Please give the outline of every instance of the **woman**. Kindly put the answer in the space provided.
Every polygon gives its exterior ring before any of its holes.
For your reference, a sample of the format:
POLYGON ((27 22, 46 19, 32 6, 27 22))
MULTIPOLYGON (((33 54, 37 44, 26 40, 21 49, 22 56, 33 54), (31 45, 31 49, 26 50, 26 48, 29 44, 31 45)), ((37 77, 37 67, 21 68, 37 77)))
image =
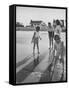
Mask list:
POLYGON ((61 39, 61 33, 62 29, 60 25, 60 21, 58 20, 56 20, 56 26, 55 31, 55 35, 58 35, 61 39))
POLYGON ((54 35, 53 26, 52 28, 50 21, 48 24, 48 28, 49 40, 49 49, 53 48, 53 41, 54 35))

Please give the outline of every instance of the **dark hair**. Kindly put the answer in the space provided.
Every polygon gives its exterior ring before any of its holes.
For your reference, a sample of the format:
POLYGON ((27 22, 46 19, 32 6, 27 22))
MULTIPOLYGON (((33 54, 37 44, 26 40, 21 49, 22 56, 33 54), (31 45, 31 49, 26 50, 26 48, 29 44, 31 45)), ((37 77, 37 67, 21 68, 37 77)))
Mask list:
POLYGON ((40 29, 40 27, 38 25, 36 28, 37 33, 40 29))
POLYGON ((54 40, 60 40, 60 39, 59 35, 55 35, 54 38, 54 40))
POLYGON ((55 20, 53 20, 53 23, 57 21, 55 20))
POLYGON ((56 20, 53 20, 53 23, 56 23, 56 20))
POLYGON ((57 18, 56 23, 58 25, 60 25, 60 22, 57 18))
POLYGON ((48 25, 51 25, 50 21, 49 23, 48 21, 48 25))

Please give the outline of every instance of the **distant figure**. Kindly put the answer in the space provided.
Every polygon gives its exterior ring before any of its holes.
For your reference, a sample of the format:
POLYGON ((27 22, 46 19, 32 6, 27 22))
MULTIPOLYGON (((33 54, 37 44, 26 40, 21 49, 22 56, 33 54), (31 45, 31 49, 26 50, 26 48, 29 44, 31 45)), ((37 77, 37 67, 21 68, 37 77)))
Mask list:
POLYGON ((48 24, 48 28, 49 40, 49 49, 53 48, 53 44, 54 34, 53 26, 52 28, 50 21, 48 24))
POLYGON ((39 38, 41 41, 41 37, 39 35, 40 27, 38 25, 36 28, 36 32, 35 30, 34 34, 32 38, 32 41, 31 41, 33 44, 33 55, 35 55, 35 46, 37 46, 38 55, 39 53, 40 55, 39 48, 39 38))

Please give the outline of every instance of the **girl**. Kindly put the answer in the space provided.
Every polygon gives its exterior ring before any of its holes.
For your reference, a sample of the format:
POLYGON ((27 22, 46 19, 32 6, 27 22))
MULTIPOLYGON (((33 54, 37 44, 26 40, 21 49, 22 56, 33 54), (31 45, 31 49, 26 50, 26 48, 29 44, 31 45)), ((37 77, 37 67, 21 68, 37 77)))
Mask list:
POLYGON ((62 59, 64 55, 63 56, 64 52, 64 45, 59 36, 57 35, 55 35, 54 40, 55 40, 54 47, 54 55, 58 57, 60 56, 62 59))
POLYGON ((40 27, 38 25, 36 28, 36 32, 35 30, 34 34, 32 38, 32 41, 31 41, 33 44, 33 55, 35 55, 35 46, 37 46, 38 55, 40 53, 39 50, 39 38, 41 40, 40 36, 39 35, 40 27))
POLYGON ((51 69, 52 73, 54 76, 53 75, 52 80, 56 80, 59 79, 57 80, 61 79, 64 69, 64 45, 59 36, 60 35, 55 35, 54 39, 55 41, 54 45, 54 49, 53 53, 54 59, 52 63, 52 68, 51 69), (56 74, 57 72, 58 74, 59 75, 56 74), (59 67, 59 68, 58 69, 58 67, 59 67))

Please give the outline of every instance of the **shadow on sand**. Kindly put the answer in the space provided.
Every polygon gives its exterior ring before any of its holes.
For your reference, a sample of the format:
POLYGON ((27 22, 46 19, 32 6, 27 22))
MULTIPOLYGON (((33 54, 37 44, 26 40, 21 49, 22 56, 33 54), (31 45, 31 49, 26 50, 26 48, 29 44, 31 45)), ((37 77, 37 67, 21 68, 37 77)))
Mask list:
POLYGON ((33 59, 31 63, 30 63, 25 67, 19 71, 16 75, 16 82, 18 83, 24 81, 22 80, 26 80, 25 79, 29 74, 30 76, 30 73, 34 71, 35 67, 45 58, 46 54, 46 52, 41 55, 39 56, 41 57, 37 57, 34 61, 33 59))

